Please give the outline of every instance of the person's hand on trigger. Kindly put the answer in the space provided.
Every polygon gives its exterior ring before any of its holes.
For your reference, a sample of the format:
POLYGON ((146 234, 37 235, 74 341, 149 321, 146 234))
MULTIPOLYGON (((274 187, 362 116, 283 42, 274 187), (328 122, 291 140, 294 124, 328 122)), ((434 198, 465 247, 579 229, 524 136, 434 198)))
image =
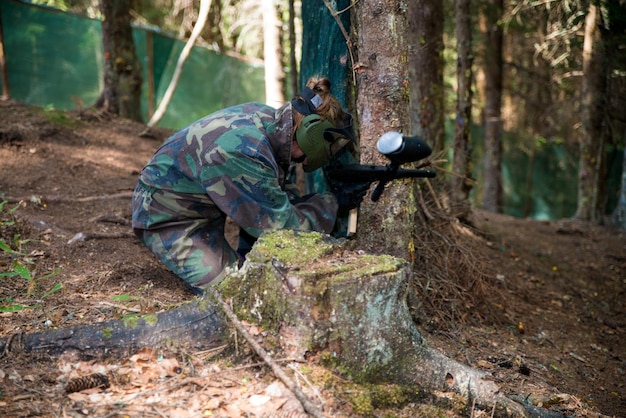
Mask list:
POLYGON ((338 211, 340 214, 349 212, 350 210, 358 207, 361 203, 369 188, 370 184, 369 182, 351 182, 335 181, 331 186, 331 191, 336 197, 338 204, 338 211))

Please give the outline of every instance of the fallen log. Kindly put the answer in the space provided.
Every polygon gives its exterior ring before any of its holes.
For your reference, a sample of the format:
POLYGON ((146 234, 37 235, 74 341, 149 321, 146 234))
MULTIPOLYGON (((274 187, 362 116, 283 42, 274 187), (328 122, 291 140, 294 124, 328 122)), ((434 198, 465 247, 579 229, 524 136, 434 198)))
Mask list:
POLYGON ((154 315, 130 315, 123 319, 109 320, 104 322, 50 330, 28 334, 17 334, 0 338, 0 357, 21 353, 39 352, 54 356, 69 352, 75 352, 82 358, 121 357, 135 352, 142 347, 158 347, 183 348, 195 351, 206 350, 217 347, 225 342, 226 320, 221 310, 207 299, 200 297, 191 301, 154 315))

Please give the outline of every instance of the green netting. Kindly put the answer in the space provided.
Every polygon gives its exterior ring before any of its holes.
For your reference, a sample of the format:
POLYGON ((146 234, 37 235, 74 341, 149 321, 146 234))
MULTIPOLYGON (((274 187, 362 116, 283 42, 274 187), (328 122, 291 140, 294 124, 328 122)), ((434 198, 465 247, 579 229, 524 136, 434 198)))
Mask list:
MULTIPOLYGON (((183 70, 178 87, 175 92, 168 112, 160 123, 166 126, 170 126, 177 121, 183 121, 187 124, 207 114, 225 107, 254 100, 263 102, 265 98, 264 83, 264 70, 227 56, 217 54, 204 49, 196 48, 194 52, 188 59, 183 70)), ((175 68, 180 52, 185 45, 178 43, 172 48, 161 79, 157 84, 156 92, 158 100, 162 97, 166 90, 175 68)))
MULTIPOLYGON (((102 88, 103 59, 100 21, 14 0, 0 0, 0 8, 11 97, 21 102, 42 106, 51 106, 58 109, 75 109, 78 105, 91 106, 98 97, 102 88)), ((249 101, 264 101, 264 67, 257 66, 195 46, 185 65, 179 85, 159 126, 177 129, 207 114, 226 106, 249 101)), ((148 121, 148 72, 149 54, 151 48, 155 98, 158 103, 168 86, 184 42, 147 28, 133 28, 133 34, 138 57, 144 68, 142 115, 148 121)))
MULTIPOLYGON (((545 220, 565 219, 574 215, 577 208, 579 152, 575 145, 569 145, 559 141, 533 143, 523 139, 513 133, 508 132, 503 135, 502 163, 503 213, 517 217, 545 220)), ((484 177, 483 163, 484 149, 484 127, 473 125, 471 134, 473 147, 473 173, 476 183, 471 192, 472 203, 477 207, 481 207, 484 177)), ((608 215, 614 209, 617 202, 620 188, 620 177, 623 151, 612 149, 605 152, 608 166, 606 211, 608 215)), ((454 122, 447 119, 446 132, 448 145, 453 142, 454 122)), ((451 161, 451 146, 447 160, 451 161)))
MULTIPOLYGON (((311 76, 324 76, 329 78, 331 82, 331 92, 342 104, 345 109, 349 109, 349 69, 351 65, 346 41, 339 25, 324 3, 320 1, 303 1, 302 6, 303 27, 302 42, 302 55, 300 67, 300 84, 302 88, 311 76)), ((306 175, 307 192, 326 192, 329 188, 321 169, 306 175)), ((336 236, 346 236, 348 218, 338 219, 336 236)), ((349 10, 350 0, 337 0, 328 2, 337 10, 349 10)), ((344 163, 353 163, 357 161, 352 154, 344 150, 337 156, 338 160, 344 163)), ((347 11, 341 15, 341 22, 348 34, 350 30, 350 15, 347 11)))
MULTIPOLYGON (((302 6, 303 25, 302 46, 302 56, 300 70, 301 88, 305 84, 309 77, 322 75, 328 77, 331 81, 333 95, 339 99, 345 108, 349 102, 349 71, 351 64, 346 40, 337 22, 323 2, 319 1, 303 1, 302 6)), ((328 2, 337 10, 347 10, 341 14, 340 19, 347 33, 350 31, 350 0, 338 0, 328 2)))
POLYGON ((44 106, 52 105, 59 109, 74 109, 77 102, 92 103, 98 96, 101 88, 102 58, 102 46, 99 23, 89 19, 55 11, 51 9, 31 6, 13 1, 0 0, 7 69, 11 96, 19 101, 44 106))

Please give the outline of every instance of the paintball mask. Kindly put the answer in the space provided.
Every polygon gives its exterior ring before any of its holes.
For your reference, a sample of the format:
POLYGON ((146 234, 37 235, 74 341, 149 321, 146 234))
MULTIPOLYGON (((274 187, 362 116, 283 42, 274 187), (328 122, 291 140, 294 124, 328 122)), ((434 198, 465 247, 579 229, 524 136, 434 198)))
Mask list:
POLYGON ((303 167, 306 172, 311 172, 321 167, 325 164, 342 148, 354 139, 352 128, 353 120, 351 115, 346 113, 341 127, 337 127, 316 113, 316 109, 321 103, 321 98, 311 89, 307 87, 301 92, 300 97, 294 98, 291 103, 294 109, 305 116, 301 124, 296 133, 296 138, 298 145, 306 155, 307 160, 307 164, 303 167))

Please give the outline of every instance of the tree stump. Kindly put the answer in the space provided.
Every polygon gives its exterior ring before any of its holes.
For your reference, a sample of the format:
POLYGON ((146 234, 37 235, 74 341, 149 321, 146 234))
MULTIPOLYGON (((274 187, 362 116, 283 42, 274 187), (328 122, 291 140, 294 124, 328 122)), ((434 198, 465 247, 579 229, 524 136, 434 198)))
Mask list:
POLYGON ((461 364, 430 348, 412 321, 406 301, 411 268, 406 261, 390 256, 375 256, 347 250, 342 242, 320 234, 289 231, 277 231, 262 235, 249 255, 242 269, 226 278, 219 287, 222 294, 230 300, 238 317, 257 322, 265 329, 276 333, 278 345, 289 355, 302 359, 314 353, 330 360, 343 375, 357 382, 412 384, 438 391, 454 391, 482 405, 496 406, 507 416, 525 416, 523 408, 502 395, 497 385, 484 373, 461 364))

